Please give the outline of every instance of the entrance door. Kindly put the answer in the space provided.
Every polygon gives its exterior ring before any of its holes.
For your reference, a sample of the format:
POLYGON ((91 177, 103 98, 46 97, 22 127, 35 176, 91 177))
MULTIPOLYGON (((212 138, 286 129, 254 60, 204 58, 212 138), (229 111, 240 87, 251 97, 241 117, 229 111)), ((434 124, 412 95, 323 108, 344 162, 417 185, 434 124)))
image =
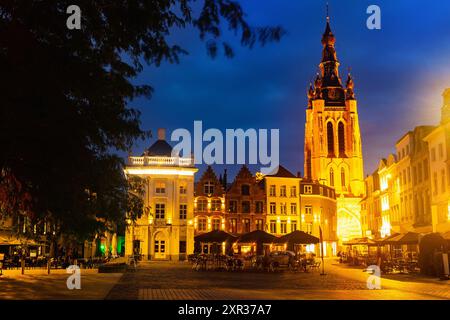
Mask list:
POLYGON ((164 236, 160 233, 159 233, 155 236, 154 245, 154 258, 157 259, 166 259, 166 256, 167 242, 164 236))

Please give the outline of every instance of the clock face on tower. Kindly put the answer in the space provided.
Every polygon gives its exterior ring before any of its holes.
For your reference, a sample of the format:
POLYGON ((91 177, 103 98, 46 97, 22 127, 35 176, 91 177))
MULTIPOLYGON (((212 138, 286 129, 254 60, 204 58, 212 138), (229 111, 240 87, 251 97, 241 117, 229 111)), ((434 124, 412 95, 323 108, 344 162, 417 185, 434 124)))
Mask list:
POLYGON ((328 98, 332 100, 336 100, 339 99, 340 95, 340 94, 339 90, 333 89, 329 89, 328 92, 328 98))

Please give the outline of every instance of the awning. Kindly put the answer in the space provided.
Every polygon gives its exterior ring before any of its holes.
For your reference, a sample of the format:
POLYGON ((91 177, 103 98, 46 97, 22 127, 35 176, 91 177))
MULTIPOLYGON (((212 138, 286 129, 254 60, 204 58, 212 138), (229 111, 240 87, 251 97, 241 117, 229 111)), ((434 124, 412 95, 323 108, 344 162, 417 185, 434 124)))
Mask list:
POLYGON ((228 241, 234 241, 238 238, 237 237, 231 234, 221 230, 213 230, 213 231, 196 236, 194 239, 196 242, 211 243, 220 243, 228 241))
POLYGON ((443 232, 442 236, 445 240, 450 241, 450 231, 448 231, 444 233, 443 232))
POLYGON ((418 244, 420 235, 419 233, 409 232, 405 233, 407 234, 399 234, 394 237, 390 238, 389 240, 385 240, 384 243, 389 244, 395 245, 410 244, 418 244))
POLYGON ((296 230, 275 240, 276 243, 280 243, 299 244, 315 244, 320 242, 319 238, 316 237, 306 233, 302 231, 296 230))
POLYGON ((255 242, 260 243, 268 243, 266 244, 273 243, 277 238, 277 237, 266 232, 261 230, 255 230, 255 231, 241 235, 238 239, 238 242, 243 243, 251 243, 255 242))

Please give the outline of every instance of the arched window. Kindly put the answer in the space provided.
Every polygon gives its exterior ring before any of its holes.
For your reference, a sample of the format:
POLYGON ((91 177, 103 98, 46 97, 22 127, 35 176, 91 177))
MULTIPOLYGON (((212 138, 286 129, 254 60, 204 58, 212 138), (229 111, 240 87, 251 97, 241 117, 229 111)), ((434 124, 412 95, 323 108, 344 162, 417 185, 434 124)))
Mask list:
POLYGON ((338 125, 338 134, 339 152, 339 156, 341 157, 345 156, 345 132, 344 125, 341 121, 338 125))
POLYGON ((330 122, 328 122, 327 125, 327 133, 328 151, 328 156, 334 156, 334 135, 333 124, 330 122))
POLYGON ((334 187, 332 186, 334 186, 334 172, 333 168, 330 168, 330 186, 334 187))
POLYGON ((345 176, 345 172, 344 168, 341 168, 341 186, 344 187, 346 186, 345 176))

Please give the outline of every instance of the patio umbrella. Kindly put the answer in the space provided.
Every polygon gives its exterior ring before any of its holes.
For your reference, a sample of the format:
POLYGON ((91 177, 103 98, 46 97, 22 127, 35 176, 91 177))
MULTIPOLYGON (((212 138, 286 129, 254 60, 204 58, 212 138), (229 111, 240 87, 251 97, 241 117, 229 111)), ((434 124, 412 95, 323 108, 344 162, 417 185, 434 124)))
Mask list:
POLYGON ((238 242, 243 243, 250 243, 254 242, 261 243, 272 243, 278 238, 266 232, 261 230, 256 230, 242 235, 238 238, 238 242))
POLYGON ((445 240, 450 241, 450 231, 448 231, 444 233, 443 232, 442 236, 445 240))
POLYGON ((373 240, 366 237, 364 238, 356 238, 346 242, 344 242, 344 245, 362 245, 373 246, 377 245, 377 242, 373 240))
POLYGON ((213 231, 196 236, 194 239, 196 242, 211 243, 220 243, 229 241, 233 241, 237 239, 237 237, 231 234, 221 230, 213 230, 213 231))
POLYGON ((314 244, 319 243, 319 238, 316 237, 306 233, 302 231, 296 230, 279 238, 275 240, 276 243, 280 243, 299 244, 314 244))

